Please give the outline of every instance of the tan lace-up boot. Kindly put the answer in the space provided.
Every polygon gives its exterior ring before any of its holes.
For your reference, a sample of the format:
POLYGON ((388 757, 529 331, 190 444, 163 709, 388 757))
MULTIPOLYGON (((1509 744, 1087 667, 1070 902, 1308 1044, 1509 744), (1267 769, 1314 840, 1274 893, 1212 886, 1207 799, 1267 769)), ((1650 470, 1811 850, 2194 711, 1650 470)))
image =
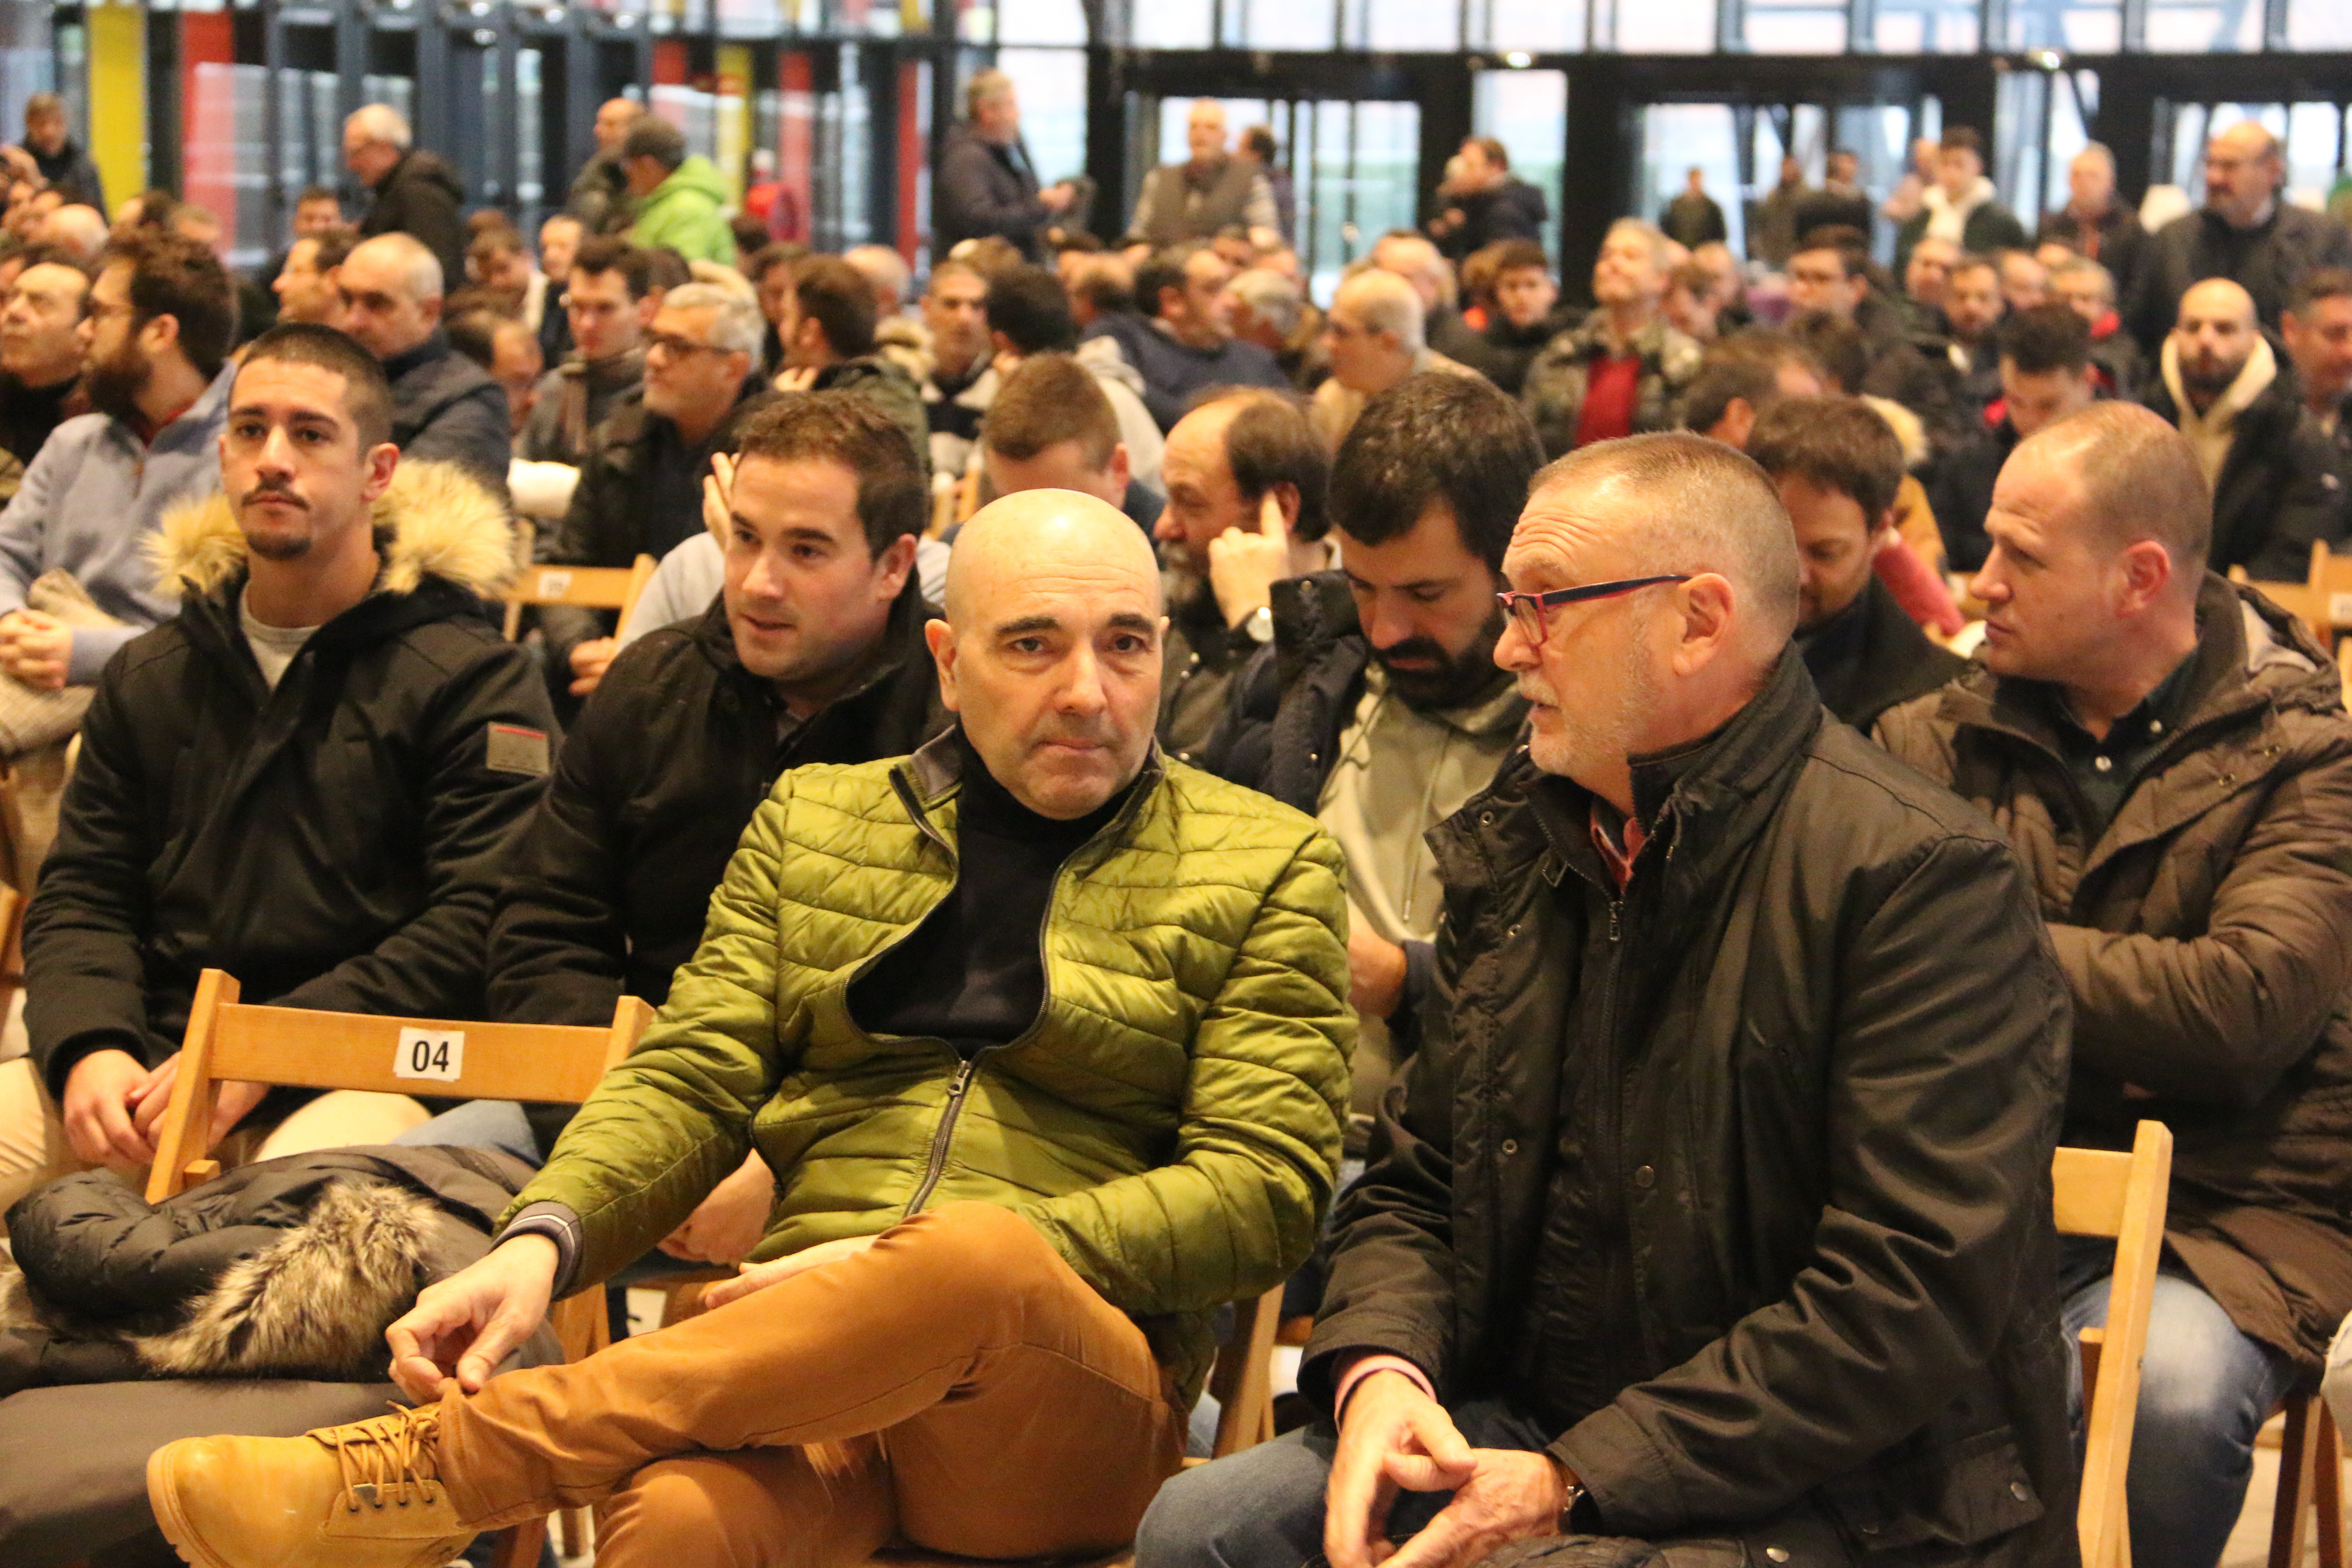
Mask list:
POLYGON ((461 1524, 437 1470, 437 1405, 413 1409, 289 1438, 217 1436, 173 1442, 150 1456, 147 1487, 156 1521, 183 1558, 198 1568, 440 1568, 465 1549, 477 1532, 461 1524))

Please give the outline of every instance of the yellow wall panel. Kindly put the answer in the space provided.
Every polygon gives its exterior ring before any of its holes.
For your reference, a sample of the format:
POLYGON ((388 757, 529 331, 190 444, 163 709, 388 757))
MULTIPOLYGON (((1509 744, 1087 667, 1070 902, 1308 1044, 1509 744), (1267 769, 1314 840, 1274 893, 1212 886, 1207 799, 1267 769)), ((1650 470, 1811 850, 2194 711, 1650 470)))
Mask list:
POLYGON ((88 8, 90 152, 109 195, 118 203, 148 188, 148 161, 146 71, 146 13, 142 5, 96 3, 88 8))

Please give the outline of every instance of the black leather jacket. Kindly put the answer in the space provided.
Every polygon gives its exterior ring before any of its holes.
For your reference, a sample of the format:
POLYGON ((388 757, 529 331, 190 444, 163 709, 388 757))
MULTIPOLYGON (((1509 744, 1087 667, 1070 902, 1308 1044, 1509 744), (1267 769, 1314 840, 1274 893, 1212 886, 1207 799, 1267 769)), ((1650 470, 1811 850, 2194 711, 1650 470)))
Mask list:
POLYGON ((2069 1003, 2025 873, 1989 823, 1824 715, 1799 659, 1786 653, 1758 696, 1696 753, 1636 768, 1634 803, 1654 827, 1621 896, 1591 842, 1591 795, 1517 754, 1494 785, 1432 834, 1447 889, 1433 1006, 1422 1055, 1385 1107, 1391 1151, 1340 1203, 1338 1253, 1301 1386, 1328 1399, 1342 1353, 1369 1348, 1403 1355, 1429 1373, 1442 1400, 1497 1396, 1555 1417, 1551 1449, 1587 1486, 1604 1533, 1648 1538, 1811 1529, 1875 1563, 2072 1563, 2075 1481, 2065 1416, 2067 1362, 2057 1317, 2050 1167, 2066 1083, 2069 1003), (1589 1302, 1626 1302, 1575 1349, 1575 1379, 1534 1386, 1511 1373, 1530 1327, 1560 1303, 1529 1288, 1566 1213, 1591 1218, 1595 1243, 1563 1281, 1589 1302), (1602 1390, 1579 1408, 1570 1382, 1602 1390))

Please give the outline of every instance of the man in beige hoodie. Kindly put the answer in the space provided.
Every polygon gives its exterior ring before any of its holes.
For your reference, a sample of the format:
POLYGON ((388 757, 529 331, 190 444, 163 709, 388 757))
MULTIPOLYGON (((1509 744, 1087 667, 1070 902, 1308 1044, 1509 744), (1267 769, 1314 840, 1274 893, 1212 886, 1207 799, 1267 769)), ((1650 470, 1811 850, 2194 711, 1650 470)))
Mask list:
POLYGON ((2253 300, 2242 286, 2226 279, 2209 279, 2182 295, 2175 327, 2162 346, 2159 375, 2145 398, 2147 405, 2179 428, 2194 448, 2215 500, 2210 563, 2217 572, 2242 564, 2256 580, 2303 581, 2307 573, 2311 546, 2316 539, 2338 545, 2346 530, 2345 489, 2331 443, 2305 409, 2258 324, 2253 300))

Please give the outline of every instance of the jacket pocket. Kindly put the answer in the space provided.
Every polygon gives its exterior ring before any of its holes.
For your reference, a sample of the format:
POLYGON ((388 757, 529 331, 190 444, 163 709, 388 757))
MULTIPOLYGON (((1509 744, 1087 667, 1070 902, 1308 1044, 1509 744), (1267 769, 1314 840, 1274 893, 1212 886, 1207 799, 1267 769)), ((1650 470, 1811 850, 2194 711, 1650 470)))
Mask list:
POLYGON ((1880 1552, 1932 1543, 1970 1548, 2040 1520, 2045 1506, 2026 1468, 2012 1428, 2005 1426, 1959 1440, 1874 1464, 1869 1469, 1824 1487, 1828 1501, 1865 1552, 1880 1552))

